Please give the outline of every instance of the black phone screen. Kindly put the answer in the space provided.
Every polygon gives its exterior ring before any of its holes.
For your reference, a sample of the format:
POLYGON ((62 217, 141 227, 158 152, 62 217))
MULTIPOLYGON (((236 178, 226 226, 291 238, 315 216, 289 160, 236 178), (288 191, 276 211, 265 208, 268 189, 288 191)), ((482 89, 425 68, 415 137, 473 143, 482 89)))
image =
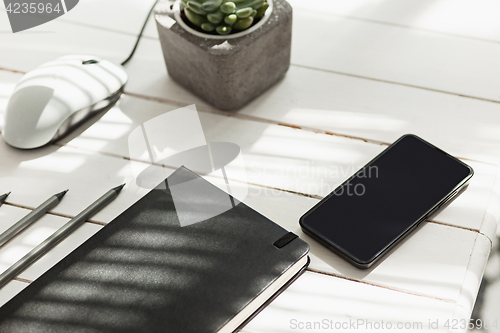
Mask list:
POLYGON ((385 150, 303 216, 300 223, 303 228, 334 247, 345 255, 359 263, 367 263, 374 260, 380 253, 401 237, 427 214, 462 184, 472 176, 472 170, 469 166, 420 138, 413 135, 405 135, 385 150))

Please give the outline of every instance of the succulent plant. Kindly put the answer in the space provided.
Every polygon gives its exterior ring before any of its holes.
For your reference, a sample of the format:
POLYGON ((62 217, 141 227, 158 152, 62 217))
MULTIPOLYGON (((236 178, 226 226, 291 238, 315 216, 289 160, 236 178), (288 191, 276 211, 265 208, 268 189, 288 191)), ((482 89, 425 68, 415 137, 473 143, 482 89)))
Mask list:
POLYGON ((266 0, 181 0, 181 7, 186 17, 191 23, 207 33, 215 32, 221 35, 226 35, 232 32, 241 31, 249 28, 257 20, 263 17, 269 6, 266 0))

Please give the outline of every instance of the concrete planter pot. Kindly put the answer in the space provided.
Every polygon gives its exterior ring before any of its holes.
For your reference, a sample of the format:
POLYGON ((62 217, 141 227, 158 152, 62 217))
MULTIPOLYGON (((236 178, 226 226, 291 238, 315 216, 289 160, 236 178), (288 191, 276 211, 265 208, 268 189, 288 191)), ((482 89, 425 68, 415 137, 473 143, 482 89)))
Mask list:
POLYGON ((290 65, 292 18, 292 7, 284 0, 268 0, 270 6, 263 18, 252 27, 247 30, 234 34, 224 36, 207 34, 192 29, 182 19, 179 10, 179 3, 162 2, 155 16, 164 57, 169 75, 177 82, 215 107, 222 110, 237 110, 264 92, 284 76, 290 65))

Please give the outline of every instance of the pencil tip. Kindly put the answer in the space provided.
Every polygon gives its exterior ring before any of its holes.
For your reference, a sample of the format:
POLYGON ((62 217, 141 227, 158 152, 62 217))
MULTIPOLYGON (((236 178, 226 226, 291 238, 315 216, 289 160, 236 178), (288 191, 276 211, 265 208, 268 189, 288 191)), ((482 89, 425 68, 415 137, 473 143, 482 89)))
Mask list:
POLYGON ((60 201, 64 196, 69 190, 70 189, 66 190, 55 195, 60 201))
POLYGON ((121 191, 126 184, 125 183, 119 186, 112 189, 118 193, 121 191))
POLYGON ((0 196, 0 205, 3 204, 6 199, 10 194, 12 192, 9 192, 5 194, 0 196))

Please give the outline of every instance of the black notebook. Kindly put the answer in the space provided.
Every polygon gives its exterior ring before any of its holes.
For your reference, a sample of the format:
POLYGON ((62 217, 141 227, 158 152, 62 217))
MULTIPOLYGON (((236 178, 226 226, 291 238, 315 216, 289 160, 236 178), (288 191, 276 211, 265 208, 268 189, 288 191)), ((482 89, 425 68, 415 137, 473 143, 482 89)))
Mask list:
POLYGON ((241 327, 303 272, 308 263, 308 244, 186 168, 181 167, 154 189, 17 295, 0 309, 0 332, 231 332, 241 327))

